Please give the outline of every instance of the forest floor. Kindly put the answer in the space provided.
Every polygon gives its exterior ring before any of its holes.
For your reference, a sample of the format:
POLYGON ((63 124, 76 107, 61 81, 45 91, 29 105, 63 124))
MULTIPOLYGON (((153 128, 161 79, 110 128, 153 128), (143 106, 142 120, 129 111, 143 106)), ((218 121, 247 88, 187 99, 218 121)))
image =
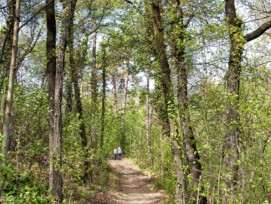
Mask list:
POLYGON ((113 184, 111 182, 111 190, 104 194, 99 196, 101 203, 108 204, 166 204, 166 198, 165 194, 162 190, 158 190, 154 188, 153 180, 150 174, 143 173, 139 167, 134 164, 132 160, 125 158, 121 160, 113 160, 111 159, 108 161, 110 166, 116 177, 113 184))

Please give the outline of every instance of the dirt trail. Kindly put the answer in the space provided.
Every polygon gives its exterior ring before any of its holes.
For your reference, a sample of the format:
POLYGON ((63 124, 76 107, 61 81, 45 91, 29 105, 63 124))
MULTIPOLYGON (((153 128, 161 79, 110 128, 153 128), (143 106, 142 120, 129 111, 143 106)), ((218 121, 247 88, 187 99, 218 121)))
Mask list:
POLYGON ((153 184, 151 180, 151 176, 143 173, 138 166, 137 166, 129 159, 125 158, 121 160, 109 160, 109 164, 114 172, 115 172, 120 176, 119 181, 119 185, 118 189, 113 190, 109 192, 110 198, 110 203, 115 204, 165 204, 165 194, 161 191, 156 191, 152 190, 153 188, 153 184))

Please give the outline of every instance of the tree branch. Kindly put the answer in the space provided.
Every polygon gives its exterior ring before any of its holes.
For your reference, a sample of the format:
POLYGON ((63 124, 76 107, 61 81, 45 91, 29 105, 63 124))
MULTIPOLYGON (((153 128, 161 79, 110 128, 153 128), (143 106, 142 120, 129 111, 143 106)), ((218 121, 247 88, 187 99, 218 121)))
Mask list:
POLYGON ((0 4, 0 10, 7 8, 7 6, 1 6, 0 4))
POLYGON ((4 53, 6 45, 7 40, 9 35, 10 35, 12 28, 11 24, 8 29, 8 31, 5 36, 3 40, 3 41, 0 52, 0 63, 2 63, 4 53))
POLYGON ((46 4, 41 7, 37 12, 32 15, 34 16, 32 16, 23 23, 19 28, 19 30, 23 27, 28 24, 29 20, 30 21, 35 17, 43 10, 51 3, 54 1, 52 0, 50 1, 46 4))
POLYGON ((129 0, 123 0, 126 2, 130 4, 133 4, 133 2, 129 0))
POLYGON ((264 23, 254 31, 245 35, 245 39, 248 43, 249 42, 259 37, 266 31, 270 28, 271 28, 271 20, 269 20, 264 23))

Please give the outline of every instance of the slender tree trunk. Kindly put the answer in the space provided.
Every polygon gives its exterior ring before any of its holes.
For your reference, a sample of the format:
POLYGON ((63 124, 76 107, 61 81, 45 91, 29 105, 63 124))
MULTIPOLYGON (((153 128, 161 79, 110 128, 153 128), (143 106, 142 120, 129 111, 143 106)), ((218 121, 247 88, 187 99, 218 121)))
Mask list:
POLYGON ((20 7, 21 2, 20 0, 16 0, 16 5, 15 10, 13 36, 12 43, 11 62, 10 61, 9 79, 8 86, 6 103, 4 119, 3 124, 3 133, 4 137, 3 144, 3 160, 0 165, 4 165, 7 163, 8 151, 9 144, 10 138, 10 129, 11 119, 12 105, 12 101, 14 90, 14 85, 16 70, 16 65, 18 46, 19 27, 19 23, 20 7))
MULTIPOLYGON (((9 70, 6 72, 10 74, 9 75, 7 91, 7 95, 6 102, 2 104, 5 111, 3 122, 3 137, 4 135, 2 150, 3 155, 3 159, 0 163, 0 169, 2 168, 1 167, 7 164, 8 157, 9 145, 11 139, 10 132, 11 121, 12 107, 14 88, 15 79, 16 73, 17 57, 19 34, 20 8, 21 0, 17 0, 12 2, 10 6, 13 8, 10 10, 10 14, 13 18, 8 19, 12 21, 12 22, 10 26, 13 26, 12 32, 12 38, 11 55, 10 60, 6 58, 7 62, 8 63, 2 63, 8 65, 9 65, 9 70), (14 7, 14 3, 15 3, 15 7, 14 7)), ((0 185, 0 199, 1 199, 4 183, 3 181, 0 185)), ((8 54, 10 49, 6 49, 9 50, 5 53, 5 57, 8 54)), ((3 89, 3 93, 7 90, 3 89)), ((4 54, 2 50, 1 55, 4 54)), ((3 94, 3 98, 6 94, 3 94)), ((9 35, 7 38, 10 39, 9 35)))
MULTIPOLYGON (((7 79, 10 71, 12 54, 12 48, 14 32, 14 24, 16 19, 15 18, 16 14, 15 13, 16 4, 16 0, 9 0, 11 1, 7 1, 8 7, 8 16, 6 26, 3 33, 5 36, 1 47, 0 60, 1 79, 1 83, 0 85, 2 93, 1 104, 1 112, 4 116, 3 121, 4 123, 5 117, 5 113, 7 98, 7 94, 8 84, 6 84, 5 79, 7 79)), ((3 148, 2 152, 4 157, 2 162, 1 160, 0 163, 0 168, 5 162, 6 164, 7 157, 7 153, 9 146, 10 141, 8 141, 12 139, 10 137, 6 137, 3 141, 3 148)), ((1 198, 2 188, 4 184, 0 184, 0 196, 1 198)), ((4 130, 3 131, 3 135, 5 135, 4 130)), ((3 130, 4 128, 4 124, 3 125, 3 130)))
POLYGON ((129 62, 127 62, 127 69, 128 69, 125 73, 124 80, 124 87, 123 92, 124 98, 123 105, 122 122, 122 128, 121 141, 121 145, 123 149, 124 150, 125 150, 125 146, 126 140, 125 142, 126 136, 125 137, 126 133, 126 115, 127 99, 128 85, 129 81, 129 62))
POLYGON ((107 87, 106 80, 106 66, 107 68, 106 59, 106 53, 105 46, 102 45, 102 77, 102 102, 101 119, 101 141, 100 146, 101 144, 101 149, 103 148, 104 140, 105 122, 105 114, 106 96, 106 85, 107 87))
POLYGON ((172 104, 172 101, 170 100, 171 94, 171 76, 170 78, 171 73, 168 62, 165 47, 165 42, 164 38, 162 21, 161 14, 160 4, 160 0, 152 0, 151 4, 154 32, 154 38, 156 50, 158 57, 159 64, 161 71, 161 75, 159 79, 161 83, 163 93, 164 101, 164 114, 162 114, 163 118, 163 122, 164 120, 168 127, 164 129, 165 133, 165 135, 170 136, 170 122, 168 112, 169 104, 172 104))
POLYGON ((117 85, 115 73, 113 73, 112 76, 113 89, 114 97, 114 114, 115 118, 117 116, 118 108, 118 103, 117 96, 118 98, 117 91, 117 85))
POLYGON ((151 142, 152 144, 151 137, 151 110, 149 98, 150 90, 150 78, 148 74, 147 79, 147 86, 146 91, 147 89, 146 100, 146 138, 147 144, 148 156, 150 164, 151 165, 153 165, 153 156, 151 150, 151 142))
POLYGON ((70 77, 73 84, 75 101, 76 113, 78 113, 78 118, 80 122, 80 127, 79 125, 81 142, 82 149, 84 153, 84 162, 83 179, 85 183, 89 178, 88 170, 90 165, 89 161, 88 160, 88 152, 87 147, 88 143, 85 124, 83 120, 83 107, 81 97, 79 82, 79 73, 81 69, 83 69, 85 63, 83 62, 86 60, 87 48, 88 36, 84 38, 83 42, 81 46, 83 49, 79 51, 79 49, 77 54, 74 49, 74 21, 74 13, 77 1, 73 1, 71 7, 71 16, 69 20, 70 27, 69 25, 68 47, 70 52, 69 60, 70 62, 71 72, 71 76, 70 77), (74 56, 77 56, 76 61, 74 57, 74 56))
POLYGON ((12 45, 12 41, 14 30, 15 14, 16 0, 9 0, 11 1, 7 1, 8 9, 8 16, 6 26, 4 29, 4 33, 3 33, 5 36, 1 47, 0 58, 0 65, 2 71, 3 69, 3 77, 6 77, 6 73, 9 73, 10 63, 11 59, 12 45))
MULTIPOLYGON (((54 137, 53 139, 54 133, 54 97, 55 87, 56 65, 56 29, 55 10, 54 6, 55 2, 53 0, 48 6, 46 9, 47 32, 46 46, 47 64, 46 71, 46 75, 48 87, 48 104, 49 124, 50 128, 49 139, 49 185, 53 192, 54 180, 54 153, 53 155, 54 149, 54 137)), ((49 3, 50 0, 46 0, 46 3, 49 3)))
POLYGON ((88 151, 87 147, 88 145, 88 141, 86 133, 86 129, 85 124, 83 120, 83 107, 81 97, 79 82, 79 72, 84 66, 84 62, 86 58, 87 52, 87 47, 88 37, 86 37, 83 42, 82 44, 83 50, 82 52, 78 51, 80 53, 76 55, 78 60, 80 60, 73 66, 72 67, 72 79, 74 87, 74 91, 76 107, 76 111, 79 115, 80 125, 80 130, 81 144, 84 154, 84 164, 83 179, 85 183, 89 178, 89 174, 88 172, 90 164, 88 160, 88 151))
POLYGON ((95 122, 97 110, 97 100, 98 96, 97 91, 97 55, 96 51, 97 47, 97 31, 95 31, 93 35, 92 58, 91 82, 90 80, 91 87, 91 121, 92 121, 90 125, 91 139, 93 147, 96 147, 98 143, 98 139, 97 136, 98 132, 97 131, 95 122))
MULTIPOLYGON (((65 115, 67 115, 72 112, 73 102, 73 93, 72 84, 72 80, 68 74, 66 75, 67 77, 65 85, 66 104, 65 115)), ((73 56, 70 56, 70 58, 73 58, 73 56)), ((71 59, 69 59, 69 60, 71 64, 71 59)), ((72 54, 74 53, 69 53, 72 54)))
POLYGON ((69 11, 64 11, 64 18, 62 23, 62 27, 61 36, 59 44, 59 49, 56 67, 55 83, 54 98, 54 111, 53 134, 52 154, 53 164, 53 168, 50 176, 51 178, 51 186, 52 192, 59 202, 62 202, 63 196, 62 187, 63 189, 63 181, 61 172, 62 162, 62 156, 61 152, 62 148, 62 106, 63 84, 63 79, 65 63, 65 54, 67 46, 68 36, 68 16, 70 15, 70 11, 71 7, 70 4, 72 0, 67 3, 68 5, 64 4, 64 8, 69 11))
POLYGON ((55 89, 54 96, 54 114, 53 147, 53 157, 54 161, 53 178, 53 185, 52 187, 53 195, 58 198, 59 201, 62 202, 63 196, 62 189, 63 185, 63 181, 61 172, 62 162, 62 156, 61 152, 62 148, 62 110, 63 80, 65 64, 65 57, 66 49, 68 44, 72 26, 73 24, 73 20, 76 3, 76 0, 70 0, 62 5, 66 10, 64 13, 64 18, 62 24, 63 25, 59 44, 60 44, 57 63, 56 68, 55 89))
MULTIPOLYGON (((67 46, 69 30, 69 26, 70 18, 73 17, 72 10, 73 4, 75 1, 71 0, 64 3, 64 7, 67 11, 64 11, 64 19, 62 23, 63 27, 62 26, 61 36, 59 44, 60 44, 57 63, 55 67, 55 80, 54 89, 51 94, 51 96, 49 92, 49 96, 53 98, 53 114, 51 126, 52 130, 52 134, 50 138, 50 167, 49 184, 52 191, 53 196, 59 201, 57 202, 62 202, 63 196, 62 190, 63 184, 62 173, 61 175, 62 157, 61 153, 62 147, 62 106, 63 84, 63 79, 65 63, 65 54, 67 46)), ((52 20, 50 25, 47 18, 47 25, 54 27, 53 31, 48 28, 48 34, 50 30, 54 36, 54 42, 50 43, 55 44, 55 23, 54 6, 54 2, 47 10, 47 17, 52 20)))
POLYGON ((67 45, 67 46, 69 50, 69 63, 70 67, 69 71, 66 71, 67 78, 66 83, 66 88, 65 86, 67 98, 66 103, 66 114, 72 112, 73 98, 73 94, 72 90, 74 78, 76 66, 75 59, 74 54, 75 56, 74 45, 74 14, 77 1, 78 0, 75 0, 71 2, 70 14, 68 22, 69 24, 68 29, 68 33, 67 40, 68 38, 67 45))

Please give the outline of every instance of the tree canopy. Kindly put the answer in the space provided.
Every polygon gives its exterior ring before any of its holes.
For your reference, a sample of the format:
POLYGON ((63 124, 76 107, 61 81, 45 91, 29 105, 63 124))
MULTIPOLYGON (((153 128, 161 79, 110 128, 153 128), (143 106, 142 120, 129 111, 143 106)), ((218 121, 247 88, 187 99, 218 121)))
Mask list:
POLYGON ((1 100, 0 111, 2 130, 0 137, 2 151, 0 155, 0 203, 87 203, 89 198, 107 190, 113 177, 107 162, 113 155, 114 148, 121 146, 125 157, 131 158, 144 169, 154 175, 156 187, 164 189, 168 195, 168 203, 271 203, 270 162, 271 111, 270 78, 270 45, 271 12, 270 1, 240 0, 78 0, 31 0, 0 0, 0 84, 1 100))

